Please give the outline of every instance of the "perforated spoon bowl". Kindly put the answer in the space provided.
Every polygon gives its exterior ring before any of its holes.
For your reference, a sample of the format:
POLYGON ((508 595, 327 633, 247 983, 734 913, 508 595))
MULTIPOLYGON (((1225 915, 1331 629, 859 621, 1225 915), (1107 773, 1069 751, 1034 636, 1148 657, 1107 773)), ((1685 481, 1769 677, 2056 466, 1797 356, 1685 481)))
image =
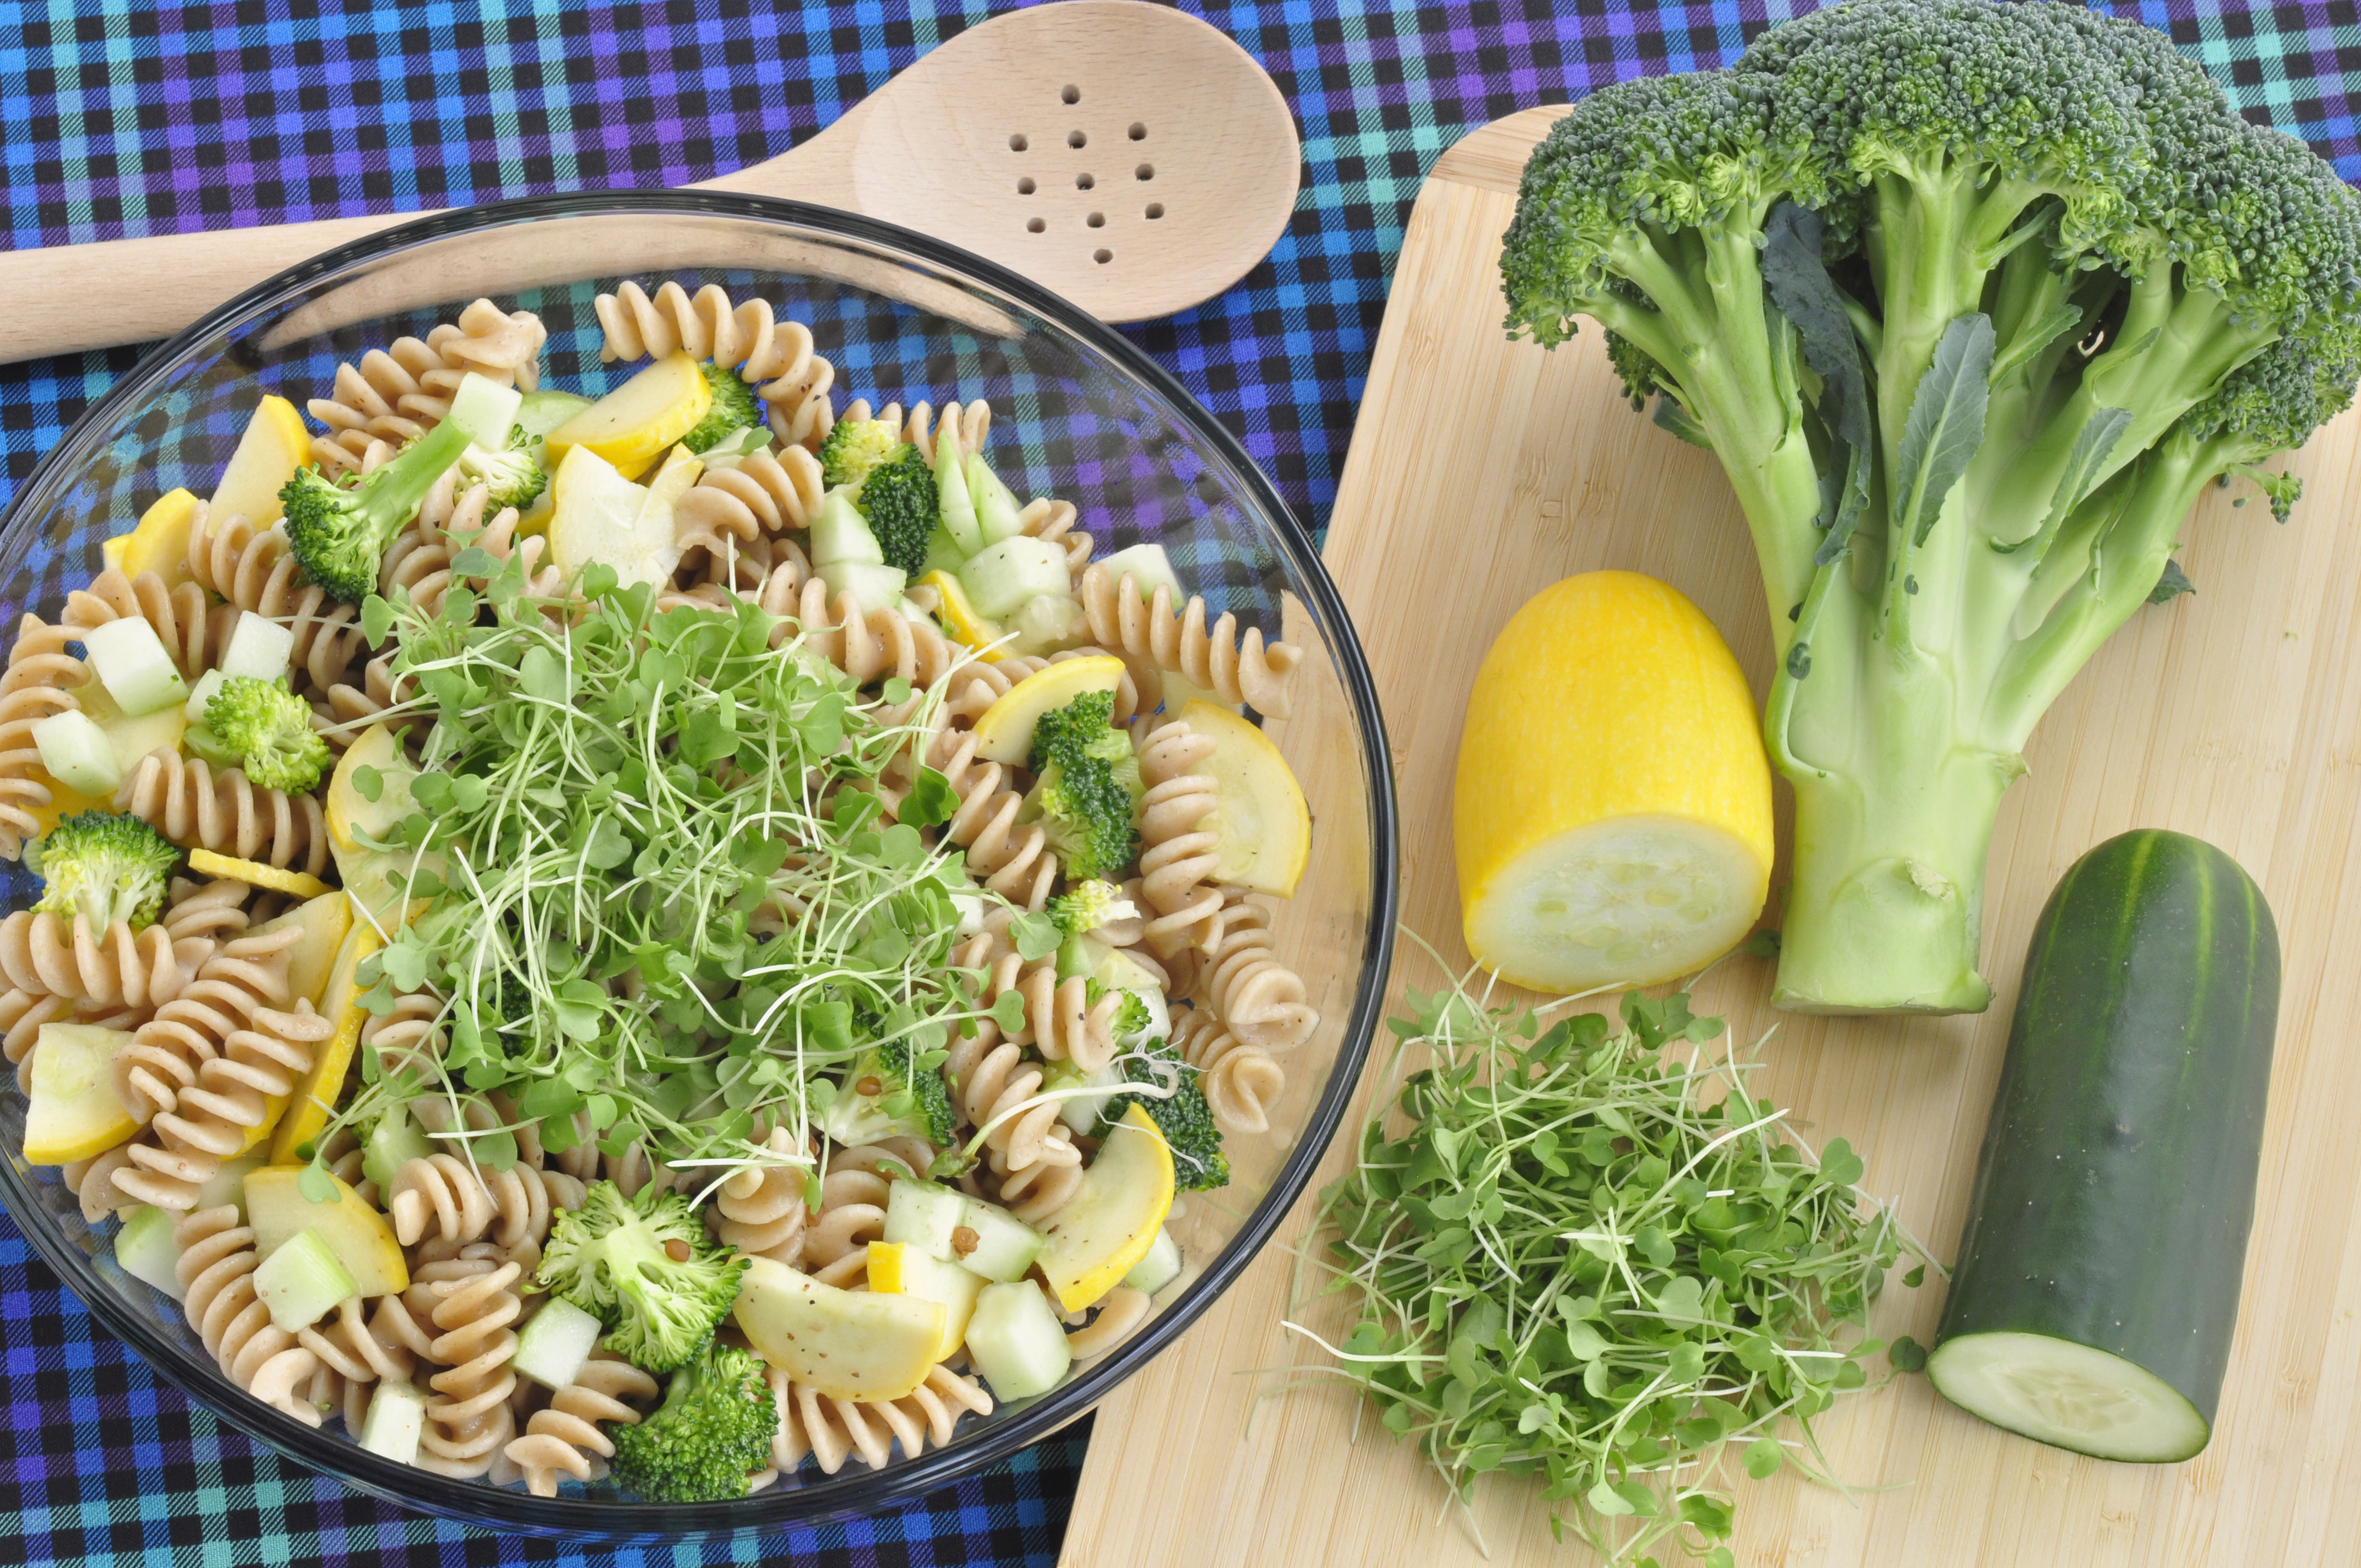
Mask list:
MULTIPOLYGON (((1218 29, 1179 11, 1134 0, 1066 0, 994 17, 929 52, 814 137, 783 154, 696 187, 796 200, 848 210, 924 232, 1019 271, 1110 323, 1148 319, 1183 310, 1229 287, 1267 253, 1292 212, 1300 181, 1300 142, 1284 100, 1257 62, 1218 29)), ((98 347, 168 335, 246 288, 311 256, 421 215, 401 213, 0 253, 0 361, 98 347)))

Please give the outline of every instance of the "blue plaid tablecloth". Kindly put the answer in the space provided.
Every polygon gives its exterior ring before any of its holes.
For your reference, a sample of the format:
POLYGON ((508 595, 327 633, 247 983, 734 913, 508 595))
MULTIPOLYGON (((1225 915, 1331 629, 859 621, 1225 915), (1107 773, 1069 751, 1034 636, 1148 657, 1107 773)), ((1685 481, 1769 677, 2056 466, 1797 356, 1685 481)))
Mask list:
MULTIPOLYGON (((768 157, 811 135, 917 57, 1005 5, 718 0, 606 5, 593 0, 6 0, 0 4, 0 198, 10 247, 467 203, 531 193, 684 183, 768 157)), ((1533 104, 1565 100, 1618 79, 1722 64, 1763 28, 1810 5, 1777 0, 1246 0, 1191 5, 1263 61, 1299 117, 1306 169, 1294 218, 1269 258, 1224 295, 1182 315, 1126 329, 1243 439, 1309 527, 1324 527, 1411 202, 1435 156, 1467 128, 1533 104)), ((1054 1563, 1088 1436, 1087 1422, 917 1505, 844 1526, 673 1549, 582 1548, 497 1536, 402 1513, 263 1452, 187 1400, 99 1330, 0 1215, 0 1562, 91 1565, 167 1561, 179 1568, 271 1563, 1039 1564, 1054 1563)), ((2361 178, 2352 98, 2361 88, 2361 29, 2353 0, 2253 5, 2211 0, 2127 0, 2110 8, 2168 30, 2252 115, 2307 139, 2349 179, 2361 178)), ((137 347, 0 367, 0 458, 10 491, 79 412, 138 357, 137 347)), ((92 279, 91 308, 105 309, 107 280, 92 279)))

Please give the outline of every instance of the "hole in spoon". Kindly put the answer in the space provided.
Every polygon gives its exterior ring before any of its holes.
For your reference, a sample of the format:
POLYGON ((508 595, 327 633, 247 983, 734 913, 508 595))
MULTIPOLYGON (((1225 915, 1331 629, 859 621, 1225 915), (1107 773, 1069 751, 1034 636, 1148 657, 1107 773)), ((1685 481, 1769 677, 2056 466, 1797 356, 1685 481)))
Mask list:
POLYGON ((1060 93, 1061 102, 1070 105, 1078 103, 1081 95, 1078 87, 1071 84, 1062 88, 1060 93))
POLYGON ((1087 136, 1083 131, 1077 129, 1071 132, 1067 139, 1068 144, 1071 148, 1080 149, 1087 145, 1087 136))
POLYGON ((1011 150, 1020 152, 1027 151, 1029 144, 1027 137, 1022 134, 1015 134, 1010 137, 1008 144, 1011 150))
POLYGON ((1145 214, 1146 218, 1149 220, 1160 219, 1165 211, 1164 204, 1160 203, 1152 203, 1148 204, 1145 214))
POLYGON ((1090 173, 1084 172, 1077 176, 1075 185, 1078 190, 1088 191, 1094 187, 1094 178, 1090 173))
POLYGON ((1144 123, 1135 122, 1129 126, 1127 132, 1128 138, 1134 141, 1144 140, 1148 134, 1144 123))
POLYGON ((1154 170, 1152 164, 1144 162, 1136 167, 1135 176, 1137 181, 1145 182, 1154 179, 1154 170))
POLYGON ((1026 225, 1027 232, 1038 234, 1046 231, 1046 220, 1037 216, 1028 220, 1026 225))
POLYGON ((1092 212, 1086 218, 1086 225, 1093 228, 1104 227, 1105 218, 1104 213, 1098 212, 1092 212))
POLYGON ((1028 195, 1035 193, 1038 188, 1035 181, 1030 176, 1019 179, 1016 189, 1020 194, 1028 195))
POLYGON ((1109 249, 1102 247, 1093 252, 1093 261, 1103 265, 1111 262, 1113 258, 1113 252, 1109 249))

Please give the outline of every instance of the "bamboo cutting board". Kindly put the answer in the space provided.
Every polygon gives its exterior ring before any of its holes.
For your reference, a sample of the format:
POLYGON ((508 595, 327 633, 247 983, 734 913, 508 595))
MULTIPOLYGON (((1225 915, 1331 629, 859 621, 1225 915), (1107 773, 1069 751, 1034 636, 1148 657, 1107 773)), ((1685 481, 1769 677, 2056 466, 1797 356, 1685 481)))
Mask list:
MULTIPOLYGON (((2284 992, 2260 1183, 2235 1355, 2210 1450, 2180 1467, 2107 1465, 2004 1434, 1955 1410, 1916 1376, 1842 1402, 1819 1431, 1850 1497, 1795 1479, 1736 1483, 1740 1563, 2039 1565, 2356 1563, 2361 1556, 2361 1087, 2353 1044, 2361 999, 2361 415, 2328 426, 2296 461, 2309 492, 2287 527, 2213 491, 2183 539, 2197 596, 2138 613, 2043 720, 2000 817, 1990 870, 1984 965, 2000 994, 1978 1018, 1796 1019, 1769 1010, 1770 965, 1739 959, 1702 988, 1697 1011, 1726 1013, 1741 1039, 1778 1023, 1758 1084, 1794 1111, 1814 1145, 1843 1135, 1936 1256, 1952 1259, 2031 926, 2055 881, 2086 848, 2136 825, 2202 835, 2235 854, 2267 890, 2285 942, 2284 992)), ((1495 262, 1525 155, 1559 110, 1535 109, 1475 132, 1440 160, 1412 214, 1325 552, 1374 666, 1399 773, 1405 922, 1462 963, 1449 828, 1452 773, 1465 698, 1488 641, 1528 596, 1568 573, 1612 565, 1657 575, 1690 596, 1723 630, 1762 697, 1771 671, 1767 615, 1742 520, 1714 460, 1628 411, 1594 326, 1554 354, 1504 339, 1495 262)), ((1261 1259, 1180 1343, 1115 1393, 1100 1413, 1061 1561, 1070 1568, 1323 1568, 1396 1563, 1585 1563, 1581 1547, 1554 1545, 1530 1483, 1493 1478, 1462 1517, 1433 1474, 1335 1387, 1300 1386, 1322 1355, 1282 1330, 1308 1199, 1261 1259)), ((1873 1331, 1931 1340, 1943 1288, 1899 1288, 1879 1303, 1873 1331)), ((1359 1106, 1318 1180, 1342 1168, 1359 1106)), ((1405 959, 1395 981, 1432 984, 1422 960, 1405 959)))

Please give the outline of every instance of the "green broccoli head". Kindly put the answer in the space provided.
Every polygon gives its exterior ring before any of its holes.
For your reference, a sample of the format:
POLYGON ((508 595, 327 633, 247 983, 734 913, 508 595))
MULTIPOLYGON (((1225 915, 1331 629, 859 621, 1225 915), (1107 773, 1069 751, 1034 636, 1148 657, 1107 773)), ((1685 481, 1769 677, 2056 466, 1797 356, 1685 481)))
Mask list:
POLYGON ((294 794, 306 794, 315 789, 332 757, 327 743, 313 729, 312 708, 292 692, 285 676, 267 681, 247 676, 226 676, 206 705, 206 728, 225 749, 239 759, 239 766, 253 784, 294 794))
POLYGON ((708 360, 701 367, 711 396, 708 412, 681 441, 692 453, 703 453, 737 430, 755 425, 761 419, 753 389, 730 369, 708 360))
POLYGON ((1049 900, 1047 912, 1062 934, 1069 937, 1083 934, 1106 924, 1137 916, 1137 908, 1118 885, 1104 880, 1091 879, 1072 882, 1066 892, 1049 900))
POLYGON ((940 520, 939 490, 932 470, 917 446, 905 443, 893 454, 869 469, 854 495, 855 504, 868 522, 887 563, 916 577, 924 572, 930 542, 940 520))
POLYGON ((279 492, 291 551, 308 580, 339 600, 357 604, 375 591, 384 550, 414 517, 428 493, 469 445, 466 432, 445 422, 348 487, 340 487, 310 466, 298 470, 279 492))
POLYGON ((763 1364, 752 1352, 709 1342, 671 1375, 664 1399, 656 1410, 636 1425, 614 1424, 606 1429, 614 1446, 612 1477, 620 1488, 646 1501, 671 1503, 718 1502, 747 1495, 750 1473, 766 1466, 779 1423, 777 1408, 764 1377, 763 1364))
POLYGON ((829 488, 860 485, 875 467, 897 455, 898 449, 906 445, 900 426, 894 422, 879 419, 840 422, 832 426, 818 452, 824 483, 829 488))
POLYGON ((1140 1105, 1163 1134, 1172 1153, 1177 1190, 1205 1190, 1225 1186, 1231 1175, 1219 1132, 1202 1088, 1202 1075, 1166 1040, 1150 1040, 1123 1061, 1128 1081, 1152 1086, 1159 1092, 1133 1092, 1116 1096, 1105 1107, 1104 1121, 1119 1121, 1132 1103, 1140 1105))
POLYGON ((161 911, 170 874, 181 853, 147 822, 130 816, 93 811, 62 817, 53 829, 27 850, 27 861, 43 879, 43 892, 34 909, 55 914, 69 923, 80 915, 95 934, 121 920, 136 932, 152 924, 161 911))
POLYGON ((1144 792, 1137 758, 1126 733, 1112 727, 1113 692, 1091 692, 1080 696, 1065 707, 1040 716, 1032 739, 1029 761, 1038 781, 1028 801, 1028 809, 1043 819, 1048 839, 1070 876, 1088 879, 1112 876, 1135 860, 1138 840, 1132 818, 1144 792))
POLYGON ((897 1135, 914 1135, 938 1148, 948 1148, 956 1139, 959 1122, 941 1072, 920 1064, 911 1041, 904 1037, 862 1050, 838 1087, 838 1093, 822 1121, 823 1130, 840 1146, 865 1144, 897 1135))
POLYGON ((512 508, 522 510, 531 506, 545 489, 547 477, 532 455, 533 436, 521 425, 513 427, 505 448, 494 453, 470 444, 458 460, 463 473, 471 481, 486 485, 490 510, 512 508))
POLYGON ((579 1209, 556 1212, 535 1278, 542 1286, 602 1320, 609 1347, 648 1371, 664 1372, 683 1365, 705 1344, 735 1301, 745 1261, 710 1239, 686 1195, 648 1187, 628 1200, 611 1181, 592 1182, 579 1209))

